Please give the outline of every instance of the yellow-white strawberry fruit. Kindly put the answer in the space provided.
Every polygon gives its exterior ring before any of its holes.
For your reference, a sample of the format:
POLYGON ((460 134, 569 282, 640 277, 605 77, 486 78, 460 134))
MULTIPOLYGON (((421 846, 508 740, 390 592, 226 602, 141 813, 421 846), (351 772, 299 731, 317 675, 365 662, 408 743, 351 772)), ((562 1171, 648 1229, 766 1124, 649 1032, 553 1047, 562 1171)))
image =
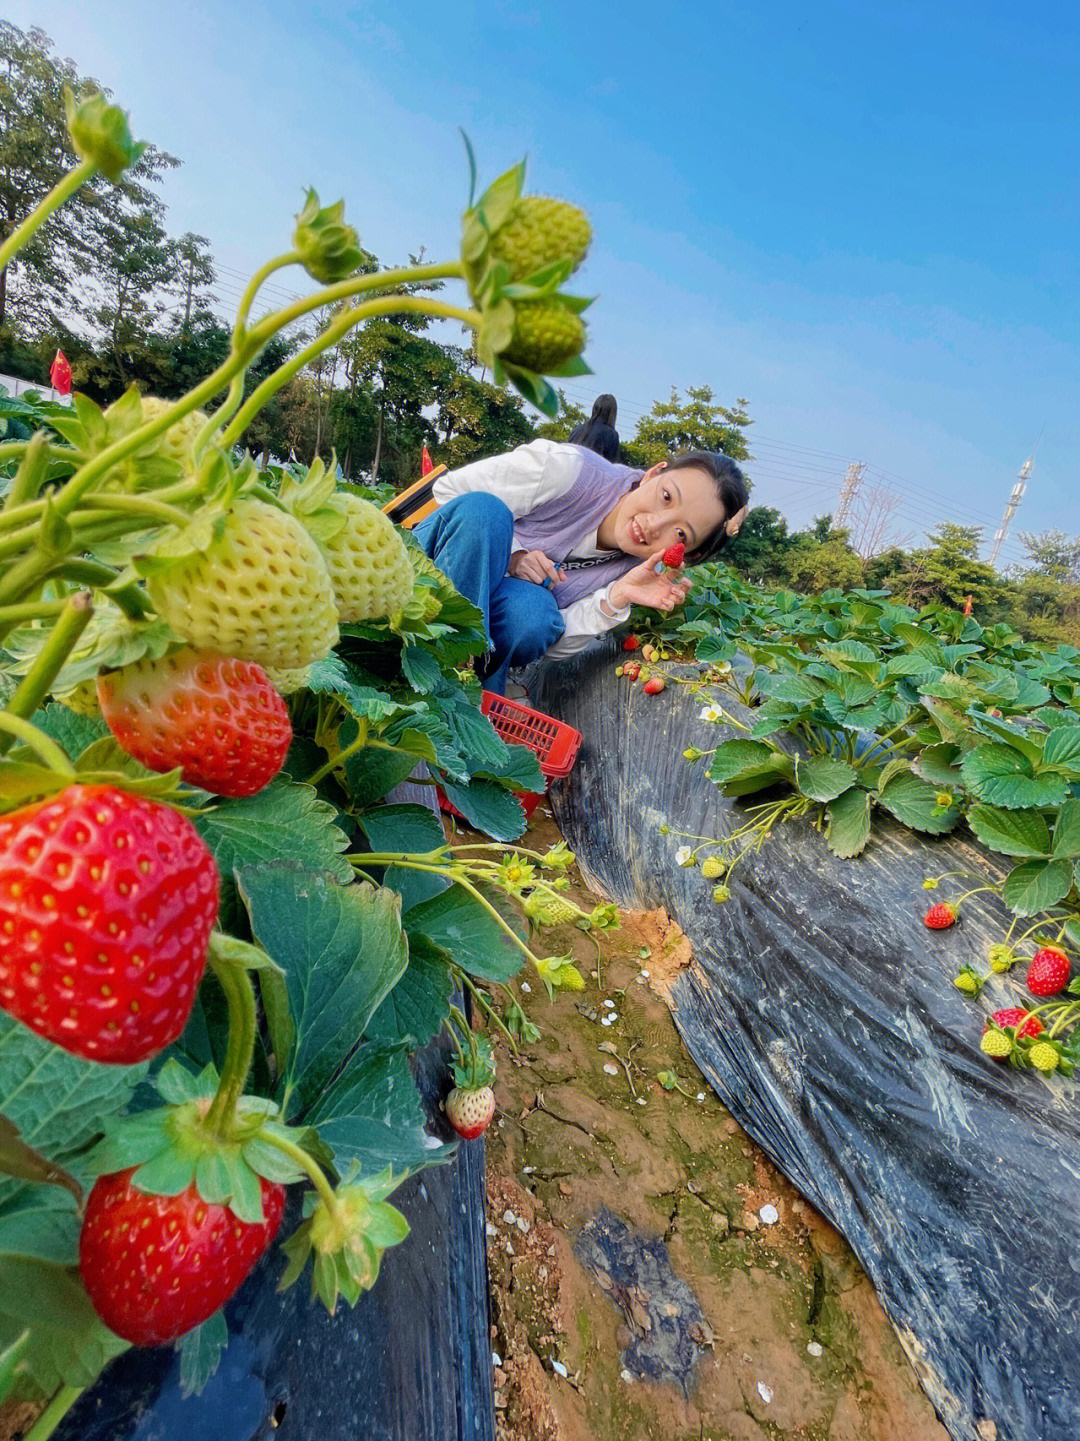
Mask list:
POLYGON ((388 517, 367 499, 338 492, 334 501, 345 509, 346 523, 328 540, 322 542, 322 549, 330 574, 341 623, 351 623, 387 617, 404 607, 412 595, 414 575, 407 548, 388 517))
POLYGON ((295 693, 300 690, 307 688, 311 679, 311 665, 297 668, 287 668, 264 667, 268 679, 281 696, 287 696, 295 693))
POLYGON ((319 548, 298 520, 266 502, 245 496, 227 514, 222 533, 202 552, 191 555, 147 579, 147 592, 159 616, 189 645, 274 668, 295 669, 324 658, 338 641, 338 624, 330 575, 319 548))
POLYGON ((71 690, 62 695, 56 695, 55 699, 73 712, 82 716, 100 718, 102 713, 98 698, 96 679, 92 678, 79 683, 71 690))

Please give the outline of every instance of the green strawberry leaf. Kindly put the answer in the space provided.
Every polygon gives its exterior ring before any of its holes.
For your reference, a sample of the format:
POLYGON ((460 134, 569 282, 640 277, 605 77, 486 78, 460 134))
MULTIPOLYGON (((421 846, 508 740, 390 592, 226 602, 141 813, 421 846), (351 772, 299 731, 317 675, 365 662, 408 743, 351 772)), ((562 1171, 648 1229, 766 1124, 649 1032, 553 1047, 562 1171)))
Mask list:
MULTIPOLYGON (((417 756, 411 753, 366 747, 345 760, 345 775, 353 805, 358 809, 366 810, 384 797, 396 786, 409 778, 417 768, 417 756)), ((355 721, 349 720, 339 729, 339 743, 343 748, 356 738, 358 731, 355 721)))
POLYGON ((467 785, 454 784, 448 778, 443 785, 448 800, 458 809, 473 828, 499 841, 509 842, 517 839, 526 829, 527 821, 520 802, 498 782, 475 778, 467 785))
POLYGON ((81 1217, 74 1197, 63 1189, 46 1186, 25 1186, 19 1193, 0 1205, 0 1274, 4 1274, 8 1257, 32 1258, 64 1266, 77 1264, 81 1217))
POLYGON ((360 1162, 366 1172, 389 1165, 400 1180, 403 1174, 452 1159, 456 1147, 440 1143, 426 1132, 424 1111, 409 1067, 407 1050, 402 1043, 388 1044, 370 1041, 358 1047, 335 1082, 317 1098, 305 1119, 316 1128, 321 1139, 333 1149, 337 1170, 343 1174, 351 1162, 360 1162))
POLYGON ((220 1309, 199 1326, 182 1336, 176 1344, 176 1348, 180 1353, 180 1387, 182 1396, 187 1397, 200 1394, 217 1369, 229 1339, 228 1329, 223 1313, 220 1309))
POLYGON ((365 1030, 366 1039, 395 1043, 409 1038, 412 1045, 423 1046, 437 1035, 448 1015, 453 982, 450 970, 451 954, 418 933, 410 935, 408 968, 373 1015, 365 1030))
POLYGON ((978 804, 967 815, 968 824, 979 840, 991 849, 1010 856, 1031 858, 1046 857, 1050 854, 1051 844, 1049 829, 1039 810, 1006 810, 978 804))
POLYGON ((893 776, 882 788, 879 799, 881 805, 909 828, 931 834, 943 834, 955 828, 961 818, 961 811, 954 801, 948 808, 940 811, 937 802, 938 788, 909 772, 905 772, 893 776))
POLYGON ((1003 902, 1016 914, 1022 916, 1034 915, 1058 903, 1068 894, 1073 880, 1073 868, 1067 860, 1028 860, 1013 868, 1005 880, 1002 891, 1003 902))
MULTIPOLYGON (((8 1124, 16 1129, 23 1143, 48 1160, 77 1171, 76 1159, 100 1133, 105 1120, 123 1110, 148 1069, 145 1064, 128 1067, 104 1065, 78 1058, 43 1040, 7 1016, 0 1014, 0 1095, 8 1124)), ((15 1194, 25 1182, 0 1179, 0 1205, 15 1194)))
POLYGON ((428 853, 446 844, 442 820, 438 815, 424 806, 416 804, 384 804, 371 807, 357 818, 373 852, 428 853))
POLYGON ((1031 761, 1012 747, 1001 743, 988 743, 977 747, 965 755, 961 768, 965 786, 978 798, 992 805, 1012 809, 1022 809, 1032 806, 1059 805, 1067 796, 1067 783, 1061 778, 1050 775, 1035 775, 1031 761))
POLYGON ((408 946, 401 928, 398 897, 386 888, 377 889, 364 882, 340 887, 328 875, 285 862, 246 867, 238 874, 239 891, 249 914, 253 935, 284 970, 296 1037, 279 1090, 286 1105, 291 1099, 302 1109, 316 1099, 347 1056, 376 1010, 407 968, 408 946))
POLYGON ((806 759, 801 758, 796 762, 795 781, 797 789, 805 796, 814 801, 825 802, 833 800, 854 784, 857 775, 851 766, 836 758, 819 756, 806 759))
POLYGON ((0 1112, 0 1174, 37 1185, 55 1185, 67 1189, 78 1204, 82 1198, 82 1189, 77 1179, 62 1167, 50 1161, 23 1140, 16 1125, 0 1112))
POLYGON ((913 760, 913 769, 917 775, 934 785, 952 786, 961 784, 961 775, 958 765, 954 764, 961 755, 960 747, 952 743, 942 742, 926 746, 913 760))
POLYGON ((1051 853, 1055 858, 1080 859, 1080 799, 1069 799, 1062 804, 1058 812, 1051 853))
POLYGON ((871 827, 869 794, 857 786, 853 786, 829 803, 827 810, 828 819, 826 837, 829 849, 840 858, 849 859, 859 855, 869 840, 871 827))
POLYGON ((29 1328, 31 1335, 22 1359, 30 1386, 38 1395, 48 1397, 62 1385, 86 1387, 95 1380, 109 1360, 128 1349, 128 1343, 116 1336, 99 1320, 75 1271, 27 1257, 5 1257, 3 1263, 3 1284, 0 1288, 0 1349, 8 1345, 29 1328))
POLYGON ((723 742, 716 748, 708 772, 708 777, 728 795, 742 795, 794 777, 794 761, 791 756, 757 740, 732 739, 723 742))
POLYGON ((418 645, 407 645, 402 649, 401 664, 403 674, 415 691, 422 694, 434 690, 442 678, 442 671, 436 658, 425 647, 418 645))
POLYGON ((1080 779, 1080 727, 1058 728, 1050 732, 1046 739, 1038 769, 1040 776, 1050 768, 1071 780, 1080 779))
MULTIPOLYGON (((437 895, 414 906, 404 914, 403 924, 409 937, 422 936, 450 954, 457 965, 477 978, 497 982, 506 982, 519 972, 523 961, 523 953, 510 939, 482 903, 461 885, 453 884, 437 895)), ((510 926, 520 934, 520 922, 501 894, 492 894, 487 898, 510 926)))
POLYGON ((244 799, 223 800, 194 819, 196 825, 212 853, 222 878, 222 904, 220 922, 225 929, 233 927, 237 913, 234 875, 238 870, 282 857, 299 857, 314 870, 324 870, 341 882, 351 879, 352 869, 341 853, 348 848, 349 839, 336 823, 337 811, 310 786, 278 778, 255 795, 244 799))
POLYGON ((61 746, 70 758, 75 759, 92 743, 111 734, 103 718, 83 716, 58 703, 51 703, 32 717, 32 723, 61 746))

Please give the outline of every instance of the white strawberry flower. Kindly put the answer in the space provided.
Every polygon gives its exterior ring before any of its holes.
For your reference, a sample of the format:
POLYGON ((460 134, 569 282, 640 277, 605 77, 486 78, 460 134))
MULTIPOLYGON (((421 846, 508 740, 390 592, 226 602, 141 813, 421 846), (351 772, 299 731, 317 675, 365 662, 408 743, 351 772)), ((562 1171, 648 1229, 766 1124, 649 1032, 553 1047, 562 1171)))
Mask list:
POLYGON ((699 719, 702 721, 715 724, 720 723, 723 719, 723 712, 721 707, 714 703, 709 703, 700 710, 699 719))
POLYGON ((678 865, 685 868, 693 868, 697 863, 697 856, 689 846, 684 845, 679 847, 676 852, 675 858, 678 865))

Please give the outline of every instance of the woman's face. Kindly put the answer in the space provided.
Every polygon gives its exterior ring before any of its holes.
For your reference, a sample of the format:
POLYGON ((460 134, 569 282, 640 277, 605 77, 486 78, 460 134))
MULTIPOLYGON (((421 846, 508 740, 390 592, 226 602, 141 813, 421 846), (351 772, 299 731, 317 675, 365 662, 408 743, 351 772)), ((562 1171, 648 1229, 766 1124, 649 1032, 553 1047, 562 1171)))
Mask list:
POLYGON ((692 466, 669 471, 662 463, 647 471, 638 487, 625 495, 608 518, 610 530, 607 540, 625 553, 646 558, 681 541, 691 554, 720 527, 726 517, 713 478, 705 471, 692 466))

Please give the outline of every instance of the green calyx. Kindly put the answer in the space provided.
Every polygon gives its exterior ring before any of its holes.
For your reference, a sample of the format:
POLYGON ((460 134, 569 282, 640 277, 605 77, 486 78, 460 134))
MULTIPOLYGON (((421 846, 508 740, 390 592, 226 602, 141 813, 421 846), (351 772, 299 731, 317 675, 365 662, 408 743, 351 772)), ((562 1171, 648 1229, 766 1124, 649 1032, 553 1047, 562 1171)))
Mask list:
POLYGON ((476 1090, 492 1084, 495 1078, 495 1066, 493 1049, 489 1040, 485 1037, 470 1033, 469 1046, 452 1065, 452 1069, 456 1086, 466 1090, 476 1090))
POLYGON ((354 228, 344 223, 344 201, 322 208, 315 190, 309 189, 302 209, 296 217, 293 246, 307 273, 319 283, 326 285, 343 281, 370 262, 370 257, 359 247, 357 233, 354 228))
POLYGON ((167 1106, 119 1119, 107 1128, 105 1137, 91 1156, 93 1169, 101 1175, 134 1168, 133 1186, 151 1194, 178 1195, 194 1185, 205 1202, 228 1206, 241 1221, 255 1224, 263 1221, 261 1178, 285 1184, 302 1179, 304 1171, 271 1142, 276 1135, 297 1135, 271 1119, 278 1109, 272 1101, 245 1096, 236 1107, 225 1136, 205 1122, 219 1080, 211 1065, 196 1077, 171 1059, 157 1076, 156 1085, 167 1106))
POLYGON ((280 1291, 295 1283, 303 1272, 309 1256, 313 1257, 312 1296, 321 1300, 330 1314, 334 1314, 340 1296, 352 1308, 363 1292, 370 1289, 376 1281, 384 1251, 407 1238, 410 1227, 402 1214, 384 1199, 405 1178, 388 1169, 375 1177, 340 1185, 330 1200, 314 1192, 307 1193, 304 1203, 305 1221, 282 1246, 289 1262, 279 1285, 280 1291))
POLYGON ((67 128, 72 144, 80 159, 91 163, 115 184, 127 169, 136 164, 146 147, 145 142, 135 142, 132 137, 127 116, 118 106, 110 104, 101 92, 91 92, 77 98, 69 86, 64 88, 67 128))

